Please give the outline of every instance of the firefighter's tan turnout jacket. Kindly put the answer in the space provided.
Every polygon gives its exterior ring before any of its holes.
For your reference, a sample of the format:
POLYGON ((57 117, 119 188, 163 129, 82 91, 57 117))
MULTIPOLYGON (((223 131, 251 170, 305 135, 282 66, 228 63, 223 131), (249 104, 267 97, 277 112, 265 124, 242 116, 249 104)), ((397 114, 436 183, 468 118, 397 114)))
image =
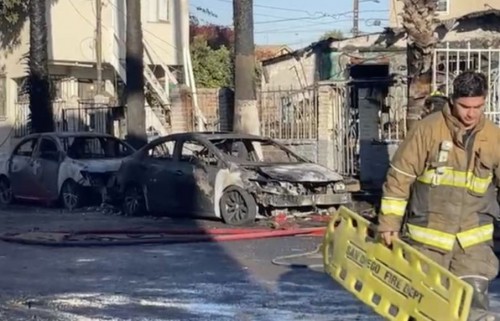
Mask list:
POLYGON ((420 121, 409 133, 392 158, 383 189, 379 219, 379 231, 399 231, 404 220, 405 234, 415 242, 443 252, 451 251, 457 242, 464 249, 480 243, 492 241, 493 233, 493 218, 500 216, 500 209, 496 197, 496 189, 500 175, 499 165, 500 161, 500 129, 492 122, 483 116, 479 124, 468 133, 457 119, 450 113, 450 107, 446 106, 443 111, 432 114, 420 121))

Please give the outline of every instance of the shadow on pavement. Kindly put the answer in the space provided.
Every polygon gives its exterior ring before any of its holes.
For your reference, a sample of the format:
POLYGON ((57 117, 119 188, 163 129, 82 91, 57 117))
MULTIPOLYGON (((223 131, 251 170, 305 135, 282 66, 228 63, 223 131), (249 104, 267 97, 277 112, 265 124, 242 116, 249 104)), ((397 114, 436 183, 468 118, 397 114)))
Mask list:
POLYGON ((290 267, 279 279, 279 284, 280 290, 283 294, 284 304, 288 304, 290 309, 295 309, 300 312, 301 306, 308 306, 314 313, 314 320, 352 320, 375 321, 381 321, 370 308, 366 307, 352 295, 346 291, 343 287, 332 279, 326 273, 321 265, 322 262, 321 253, 306 257, 294 259, 291 262, 295 264, 308 264, 312 266, 308 267, 290 267))
MULTIPOLYGON (((2 287, 0 315, 2 320, 71 320, 87 318, 94 320, 276 320, 340 320, 341 316, 333 318, 348 301, 352 307, 359 306, 354 299, 350 299, 323 274, 304 270, 297 271, 271 265, 271 260, 276 256, 312 250, 319 239, 295 238, 285 238, 217 243, 198 243, 154 245, 90 247, 50 247, 0 242, 0 283, 2 287)), ((168 218, 128 217, 109 215, 93 212, 69 212, 23 206, 14 206, 9 209, 0 209, 0 232, 65 229, 69 230, 104 229, 159 229, 180 226, 187 228, 195 228, 218 223, 193 220, 175 220, 168 218)))

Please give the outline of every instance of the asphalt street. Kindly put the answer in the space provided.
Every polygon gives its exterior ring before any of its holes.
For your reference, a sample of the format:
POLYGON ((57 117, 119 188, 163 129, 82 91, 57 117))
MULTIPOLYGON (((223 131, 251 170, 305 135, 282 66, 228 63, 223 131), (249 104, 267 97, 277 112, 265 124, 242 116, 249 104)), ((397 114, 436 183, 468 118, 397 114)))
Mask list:
MULTIPOLYGON (((372 321, 381 320, 349 294, 335 284, 319 269, 299 269, 273 265, 271 261, 274 257, 314 250, 320 239, 308 237, 285 238, 217 243, 204 243, 94 247, 50 247, 0 242, 0 321, 42 320, 75 321, 120 320, 201 320, 264 320, 309 320, 320 321, 347 320, 372 321)), ((194 220, 180 223, 164 218, 134 218, 98 213, 94 211, 73 213, 29 207, 16 207, 0 211, 0 232, 43 230, 134 229, 169 228, 175 225, 218 225, 194 220)), ((500 287, 493 287, 493 306, 500 311, 500 287)), ((306 263, 321 264, 320 256, 315 256, 306 263)))
MULTIPOLYGON (((379 320, 373 313, 336 285, 321 270, 297 269, 273 265, 271 261, 274 257, 314 250, 320 239, 316 238, 293 237, 287 238, 217 243, 203 243, 102 247, 48 247, 0 242, 0 320, 76 320, 80 321, 115 320, 289 320, 379 320)), ((152 218, 131 218, 92 212, 66 213, 55 210, 42 210, 30 207, 17 207, 0 211, 0 232, 47 230, 168 228, 174 224, 170 219, 152 218)), ((317 257, 306 262, 318 264, 322 261, 317 257)), ((198 221, 190 221, 192 225, 200 225, 198 221)))

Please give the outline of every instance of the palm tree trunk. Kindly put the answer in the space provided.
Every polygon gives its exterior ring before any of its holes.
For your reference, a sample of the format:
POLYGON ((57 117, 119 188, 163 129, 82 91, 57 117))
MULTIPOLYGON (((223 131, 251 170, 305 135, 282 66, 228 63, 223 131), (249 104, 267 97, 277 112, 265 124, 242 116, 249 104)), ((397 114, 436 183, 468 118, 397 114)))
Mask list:
POLYGON ((436 0, 403 0, 404 4, 403 21, 403 25, 408 36, 407 55, 407 59, 409 83, 407 119, 408 129, 411 129, 424 113, 425 109, 425 100, 431 93, 433 53, 437 40, 434 34, 436 23, 435 15, 437 3, 436 0))
POLYGON ((48 34, 46 16, 46 0, 31 0, 29 6, 30 33, 29 68, 29 87, 31 120, 31 132, 49 132, 54 130, 54 121, 50 93, 48 65, 48 53, 47 42, 48 34))
POLYGON ((258 135, 260 134, 260 122, 256 96, 256 80, 255 47, 253 33, 254 28, 253 15, 253 0, 233 0, 233 16, 235 36, 234 52, 235 66, 234 75, 235 97, 235 102, 233 122, 233 127, 234 131, 258 135))
POLYGON ((145 112, 144 73, 144 63, 143 58, 144 54, 143 39, 141 20, 141 0, 126 0, 126 71, 127 119, 127 140, 135 147, 142 147, 147 141, 145 119, 145 112))

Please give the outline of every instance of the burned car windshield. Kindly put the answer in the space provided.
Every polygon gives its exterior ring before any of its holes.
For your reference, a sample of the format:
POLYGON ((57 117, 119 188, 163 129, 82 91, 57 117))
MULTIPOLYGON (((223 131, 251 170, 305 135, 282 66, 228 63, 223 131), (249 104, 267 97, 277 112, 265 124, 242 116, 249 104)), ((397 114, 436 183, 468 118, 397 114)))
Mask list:
POLYGON ((70 158, 77 159, 87 159, 120 158, 128 156, 132 154, 134 151, 117 138, 110 137, 88 136, 89 137, 81 136, 74 136, 72 137, 67 137, 61 138, 64 148, 64 150, 70 158))
POLYGON ((280 145, 270 140, 246 139, 215 139, 210 142, 223 153, 227 157, 232 161, 238 163, 301 163, 304 161, 280 145))

